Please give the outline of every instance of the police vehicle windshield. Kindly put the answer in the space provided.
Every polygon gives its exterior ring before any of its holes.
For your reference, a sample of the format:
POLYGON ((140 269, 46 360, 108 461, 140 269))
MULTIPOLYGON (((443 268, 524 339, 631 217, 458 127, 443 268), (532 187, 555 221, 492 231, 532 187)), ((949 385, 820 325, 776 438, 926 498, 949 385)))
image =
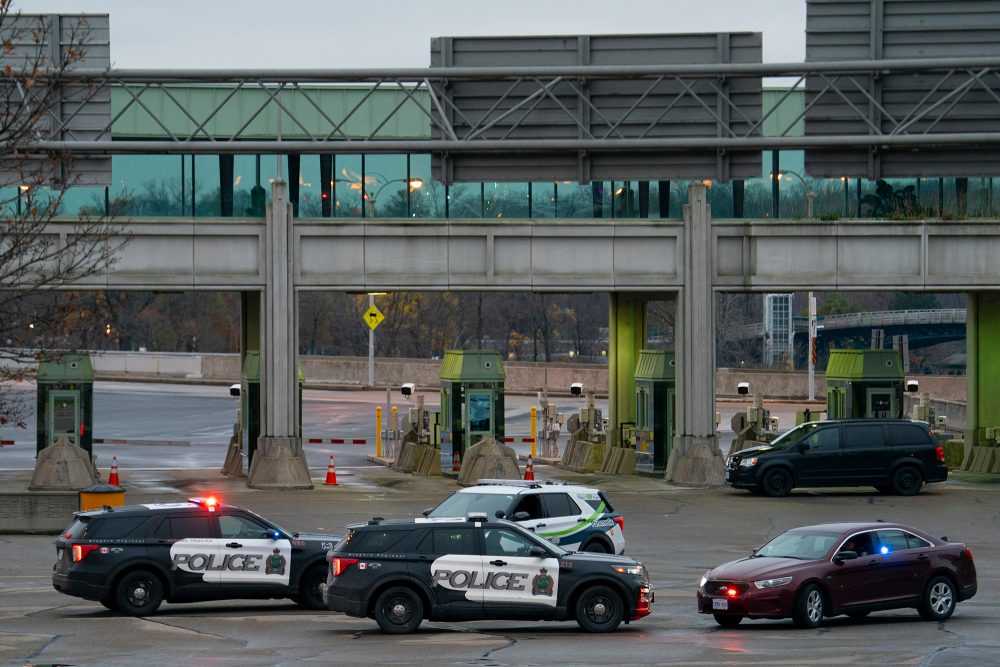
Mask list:
POLYGON ((503 510, 506 514, 513 505, 517 496, 513 494, 493 493, 478 493, 464 492, 454 494, 445 500, 428 514, 429 517, 440 518, 450 517, 463 518, 472 513, 485 513, 489 519, 494 519, 496 510, 503 510))

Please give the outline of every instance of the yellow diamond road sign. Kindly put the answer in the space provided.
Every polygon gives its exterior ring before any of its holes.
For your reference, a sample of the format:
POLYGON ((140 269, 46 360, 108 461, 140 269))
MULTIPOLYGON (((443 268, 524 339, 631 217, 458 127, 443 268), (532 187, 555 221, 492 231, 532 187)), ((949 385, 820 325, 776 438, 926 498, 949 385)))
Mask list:
POLYGON ((374 305, 371 305, 364 315, 364 322, 374 331, 385 318, 384 314, 374 305))

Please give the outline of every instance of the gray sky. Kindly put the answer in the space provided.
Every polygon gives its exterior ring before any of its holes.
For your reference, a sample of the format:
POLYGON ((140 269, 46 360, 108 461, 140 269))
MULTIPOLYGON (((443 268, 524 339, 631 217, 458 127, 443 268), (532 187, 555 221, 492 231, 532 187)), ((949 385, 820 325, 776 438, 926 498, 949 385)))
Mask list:
POLYGON ((316 69, 374 67, 396 68, 429 66, 429 39, 434 36, 762 31, 764 62, 800 62, 804 60, 805 0, 562 0, 500 0, 485 2, 478 0, 364 0, 347 3, 340 0, 156 0, 15 0, 15 7, 25 13, 109 13, 111 24, 112 66, 120 68, 295 68, 316 69))

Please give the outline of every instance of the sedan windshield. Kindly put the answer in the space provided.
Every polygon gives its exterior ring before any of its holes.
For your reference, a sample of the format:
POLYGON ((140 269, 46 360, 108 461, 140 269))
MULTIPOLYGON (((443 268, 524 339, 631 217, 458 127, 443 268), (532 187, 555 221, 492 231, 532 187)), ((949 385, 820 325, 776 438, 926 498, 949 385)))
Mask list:
POLYGON ((429 517, 440 518, 448 517, 455 518, 464 518, 471 512, 484 512, 491 519, 495 517, 497 509, 508 512, 512 505, 516 496, 511 494, 491 493, 455 493, 432 510, 428 515, 429 517))
POLYGON ((839 539, 842 534, 831 532, 794 530, 782 534, 770 541, 755 553, 754 557, 768 557, 791 558, 803 560, 813 560, 823 558, 839 539))

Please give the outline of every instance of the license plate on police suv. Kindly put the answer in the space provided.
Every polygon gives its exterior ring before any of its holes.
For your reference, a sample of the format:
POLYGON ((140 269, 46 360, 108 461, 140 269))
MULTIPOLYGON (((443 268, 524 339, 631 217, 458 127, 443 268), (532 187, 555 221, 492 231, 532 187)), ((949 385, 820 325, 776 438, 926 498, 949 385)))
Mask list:
POLYGON ((720 599, 713 599, 713 610, 728 610, 728 599, 722 598, 720 599))

